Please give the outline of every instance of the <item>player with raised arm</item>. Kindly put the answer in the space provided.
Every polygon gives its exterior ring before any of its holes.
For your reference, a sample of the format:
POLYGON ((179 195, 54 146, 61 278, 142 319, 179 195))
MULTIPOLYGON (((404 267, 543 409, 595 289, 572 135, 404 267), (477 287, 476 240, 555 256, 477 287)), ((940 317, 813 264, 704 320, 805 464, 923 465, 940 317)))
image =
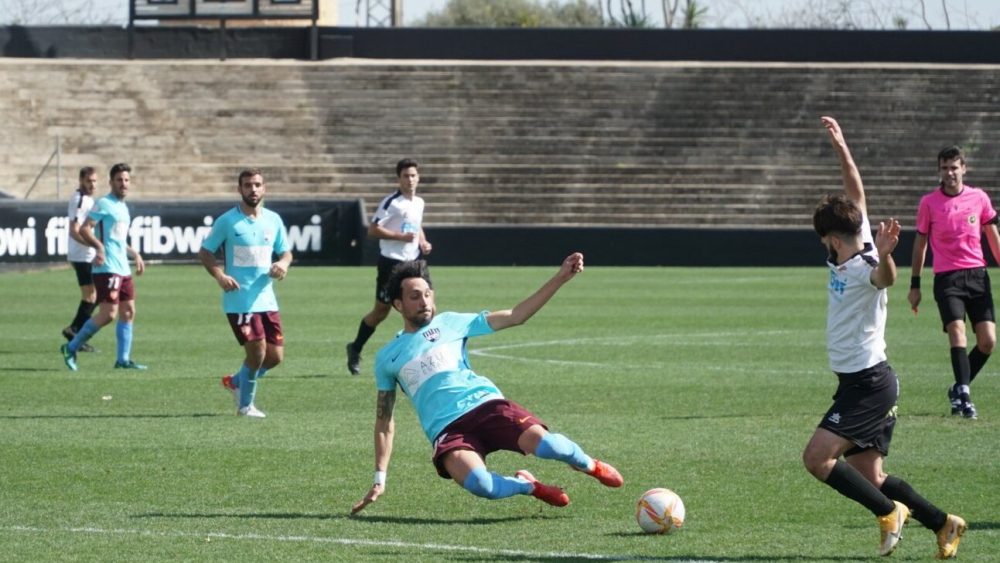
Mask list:
POLYGON ((897 273, 892 254, 899 240, 900 225, 894 218, 881 222, 873 241, 867 214, 865 193, 860 175, 837 121, 823 116, 822 120, 840 162, 844 187, 844 193, 826 196, 816 208, 813 218, 814 227, 829 255, 828 309, 826 334, 830 368, 836 373, 839 383, 833 403, 814 432, 803 453, 803 464, 811 474, 844 496, 862 505, 876 516, 881 536, 879 554, 885 556, 894 552, 901 537, 903 527, 910 515, 937 535, 937 558, 953 558, 967 525, 962 518, 943 512, 924 498, 903 479, 883 472, 883 460, 888 454, 897 415, 898 379, 887 359, 884 335, 888 304, 887 289, 895 283, 897 273))
POLYGON ((499 499, 517 495, 531 495, 553 506, 566 506, 570 499, 561 488, 541 483, 528 471, 519 471, 511 478, 487 470, 485 456, 495 451, 506 450, 567 463, 572 468, 592 476, 608 487, 620 487, 624 480, 615 468, 586 454, 578 445, 564 435, 550 432, 545 424, 523 406, 507 399, 492 381, 472 371, 465 348, 468 339, 523 324, 545 305, 562 286, 584 269, 583 255, 575 252, 564 260, 558 272, 537 291, 512 309, 474 314, 437 313, 432 286, 423 260, 404 262, 394 269, 386 287, 393 306, 403 317, 403 330, 377 353, 375 365, 377 394, 375 433, 375 471, 373 485, 363 499, 353 506, 352 513, 359 512, 385 492, 387 471, 393 446, 394 430, 394 409, 397 386, 410 398, 425 434, 433 446, 432 460, 440 477, 453 479, 457 484, 476 496, 489 499, 499 499))

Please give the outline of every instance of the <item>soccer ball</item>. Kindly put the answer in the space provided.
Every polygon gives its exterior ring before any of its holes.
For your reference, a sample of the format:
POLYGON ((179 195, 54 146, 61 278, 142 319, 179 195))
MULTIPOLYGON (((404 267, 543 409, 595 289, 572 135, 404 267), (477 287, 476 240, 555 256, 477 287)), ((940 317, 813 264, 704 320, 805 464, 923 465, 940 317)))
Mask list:
POLYGON ((636 518, 637 522, 644 532, 652 534, 666 534, 682 526, 685 518, 685 507, 681 498, 673 491, 663 488, 654 488, 645 492, 638 501, 636 511, 636 518))

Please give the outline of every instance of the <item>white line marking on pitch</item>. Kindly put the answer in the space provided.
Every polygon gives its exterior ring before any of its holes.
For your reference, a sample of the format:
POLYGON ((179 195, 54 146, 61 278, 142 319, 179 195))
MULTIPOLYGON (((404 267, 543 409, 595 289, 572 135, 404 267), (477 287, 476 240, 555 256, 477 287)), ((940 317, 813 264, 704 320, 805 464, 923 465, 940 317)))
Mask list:
MULTIPOLYGON (((60 533, 106 535, 134 535, 150 537, 180 537, 287 542, 299 542, 322 543, 356 546, 391 547, 425 550, 480 553, 533 558, 556 558, 602 560, 659 560, 663 558, 647 556, 628 556, 562 552, 535 552, 522 550, 494 549, 469 546, 428 543, 418 543, 389 540, 374 540, 305 536, 275 536, 249 533, 245 534, 232 534, 220 532, 208 532, 202 533, 174 531, 170 532, 124 529, 107 529, 92 527, 46 528, 27 526, 2 526, 0 530, 29 533, 60 533)), ((679 561, 670 559, 676 563, 718 563, 711 560, 693 560, 679 561)))
MULTIPOLYGON (((584 345, 625 346, 651 341, 659 343, 665 341, 671 345, 703 344, 709 339, 725 338, 731 340, 724 342, 727 347, 754 345, 759 346, 759 342, 741 343, 736 340, 747 335, 747 331, 732 331, 697 334, 667 334, 632 336, 591 337, 542 341, 533 341, 482 347, 468 350, 470 355, 500 359, 560 365, 572 365, 590 367, 605 367, 612 365, 622 368, 638 368, 659 367, 661 364, 628 364, 535 358, 497 353, 497 351, 560 345, 584 345)), ((774 331, 758 331, 752 333, 755 338, 764 335, 779 335, 791 333, 785 329, 774 331)))

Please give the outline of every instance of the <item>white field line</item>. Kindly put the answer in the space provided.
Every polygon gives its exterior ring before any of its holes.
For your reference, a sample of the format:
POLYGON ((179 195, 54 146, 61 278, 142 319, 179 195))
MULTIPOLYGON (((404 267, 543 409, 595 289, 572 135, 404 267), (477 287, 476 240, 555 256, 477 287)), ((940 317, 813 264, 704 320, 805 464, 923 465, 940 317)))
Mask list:
POLYGON ((756 339, 762 336, 772 336, 793 333, 786 330, 758 331, 750 333, 746 331, 737 331, 706 333, 689 333, 625 336, 590 337, 542 341, 533 341, 484 347, 467 350, 470 355, 517 361, 573 366, 595 367, 600 368, 612 366, 619 368, 642 368, 661 367, 658 363, 640 365, 624 364, 617 362, 592 362, 543 358, 531 358, 522 356, 498 353, 500 351, 551 346, 627 346, 645 342, 650 343, 680 346, 694 344, 703 344, 710 340, 728 339, 721 343, 729 347, 742 346, 759 346, 759 342, 740 342, 739 339, 750 334, 756 339))
MULTIPOLYGON (((432 551, 462 552, 523 557, 531 559, 554 558, 623 561, 662 560, 663 558, 653 557, 564 552, 536 552, 524 550, 494 549, 471 546, 429 543, 419 543, 390 540, 376 540, 305 536, 268 535, 248 533, 232 534, 221 532, 201 532, 155 531, 131 529, 108 529, 92 527, 46 528, 30 526, 0 526, 1 531, 46 534, 76 534, 122 536, 131 535, 145 537, 167 538, 176 537, 213 539, 314 543, 354 546, 387 547, 432 551)), ((711 560, 682 560, 668 559, 675 563, 717 563, 711 560)))

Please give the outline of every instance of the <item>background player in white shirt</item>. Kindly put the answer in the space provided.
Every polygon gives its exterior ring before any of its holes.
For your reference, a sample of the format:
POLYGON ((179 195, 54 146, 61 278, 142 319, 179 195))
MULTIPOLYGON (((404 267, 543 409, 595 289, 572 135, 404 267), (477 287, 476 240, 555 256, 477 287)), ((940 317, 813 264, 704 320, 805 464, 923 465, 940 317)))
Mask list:
MULTIPOLYGON (((93 167, 87 166, 79 170, 79 185, 70 198, 67 211, 68 223, 68 251, 67 258, 74 270, 80 290, 80 300, 76 314, 70 324, 62 330, 62 335, 70 342, 83 325, 90 317, 96 305, 96 291, 93 280, 91 263, 96 253, 95 249, 85 244, 79 233, 81 225, 86 221, 89 212, 94 204, 93 196, 99 179, 96 171, 93 167)), ((85 343, 78 350, 86 353, 94 351, 93 347, 85 343)))
POLYGON ((396 166, 398 189, 381 200, 368 229, 368 237, 379 239, 380 255, 378 259, 375 302, 373 308, 360 322, 355 340, 346 345, 347 365, 350 373, 356 375, 360 373, 361 351, 379 324, 388 316, 391 309, 390 302, 384 291, 384 287, 393 268, 401 262, 413 260, 432 251, 432 245, 427 239, 422 227, 424 206, 424 200, 415 194, 420 180, 418 163, 412 159, 407 158, 399 161, 396 166))
POLYGON ((823 418, 803 452, 803 464, 811 474, 844 496, 864 506, 877 517, 881 535, 879 554, 885 556, 895 551, 903 526, 910 515, 937 534, 938 558, 953 558, 967 525, 962 518, 945 513, 924 498, 903 479, 883 472, 883 459, 888 453, 896 420, 898 391, 898 378, 887 361, 884 336, 887 304, 887 288, 895 283, 897 271, 891 254, 898 242, 901 225, 893 218, 881 223, 873 242, 867 216, 865 194, 860 175, 838 124, 833 118, 823 116, 822 120, 840 161, 845 193, 826 196, 816 208, 813 219, 815 229, 829 253, 827 344, 831 369, 837 374, 839 382, 833 404, 823 418))

